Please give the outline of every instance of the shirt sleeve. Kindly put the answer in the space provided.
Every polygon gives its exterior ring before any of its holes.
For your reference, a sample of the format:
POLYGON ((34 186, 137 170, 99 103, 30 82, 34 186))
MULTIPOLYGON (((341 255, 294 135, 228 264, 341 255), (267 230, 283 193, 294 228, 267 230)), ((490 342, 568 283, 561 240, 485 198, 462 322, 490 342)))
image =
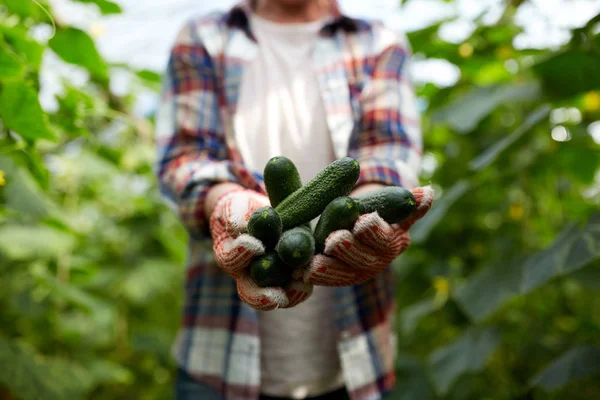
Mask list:
POLYGON ((224 125, 220 114, 218 80, 218 76, 213 60, 196 33, 193 23, 189 23, 181 29, 170 51, 156 123, 156 138, 157 162, 155 167, 161 193, 168 203, 179 215, 182 222, 192 237, 199 239, 211 238, 205 211, 205 200, 210 187, 219 182, 234 182, 255 190, 261 188, 256 178, 240 164, 230 160, 225 138, 224 125))
POLYGON ((418 178, 422 149, 422 134, 420 124, 420 116, 417 108, 416 97, 408 75, 408 67, 411 56, 410 48, 406 37, 378 27, 379 33, 375 34, 376 46, 382 50, 376 51, 372 61, 366 63, 367 78, 359 98, 362 111, 358 129, 351 139, 349 146, 349 156, 358 160, 361 166, 361 172, 357 185, 368 183, 380 183, 386 185, 403 186, 410 189, 418 185, 418 178))

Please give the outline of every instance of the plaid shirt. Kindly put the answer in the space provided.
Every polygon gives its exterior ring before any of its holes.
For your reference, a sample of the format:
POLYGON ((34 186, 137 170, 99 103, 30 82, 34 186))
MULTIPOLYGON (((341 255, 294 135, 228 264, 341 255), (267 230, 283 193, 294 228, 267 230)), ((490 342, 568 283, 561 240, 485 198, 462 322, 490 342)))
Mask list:
MULTIPOLYGON (((162 192, 180 216, 190 235, 182 325, 172 351, 178 365, 199 381, 212 387, 228 399, 257 400, 260 390, 260 340, 257 312, 240 301, 234 281, 219 269, 214 260, 208 222, 204 216, 204 203, 208 189, 217 182, 235 182, 265 194, 261 171, 252 171, 245 167, 235 143, 232 122, 244 69, 256 53, 258 44, 250 29, 248 21, 249 3, 241 3, 225 13, 215 13, 189 22, 180 31, 170 54, 162 99, 156 125, 158 158, 157 171, 162 192)), ((332 1, 332 20, 322 28, 314 53, 314 65, 326 110, 328 127, 337 157, 349 156, 358 160, 361 166, 360 183, 382 183, 388 185, 416 186, 422 144, 419 120, 414 94, 406 75, 410 53, 406 38, 379 24, 350 18, 341 14, 336 3, 332 1)), ((376 400, 391 389, 395 382, 394 286, 392 273, 389 269, 373 280, 359 286, 336 288, 335 318, 338 329, 338 348, 346 386, 353 400, 376 400)))

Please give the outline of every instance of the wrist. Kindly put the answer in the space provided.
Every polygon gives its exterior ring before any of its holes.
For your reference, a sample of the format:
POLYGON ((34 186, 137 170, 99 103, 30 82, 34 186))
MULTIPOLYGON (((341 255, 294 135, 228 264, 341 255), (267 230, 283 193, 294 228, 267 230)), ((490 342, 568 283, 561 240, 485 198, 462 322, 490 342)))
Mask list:
POLYGON ((210 218, 215 208, 218 203, 223 197, 231 192, 245 190, 245 188, 237 183, 229 182, 223 183, 218 183, 211 187, 208 192, 205 203, 205 209, 204 209, 206 218, 210 220, 210 218))

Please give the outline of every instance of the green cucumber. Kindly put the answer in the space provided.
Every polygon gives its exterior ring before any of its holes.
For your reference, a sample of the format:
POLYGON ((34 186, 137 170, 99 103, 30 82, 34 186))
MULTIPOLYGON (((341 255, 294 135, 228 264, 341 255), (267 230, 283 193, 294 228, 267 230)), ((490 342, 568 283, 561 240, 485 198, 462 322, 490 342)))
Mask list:
POLYGON ((360 215, 371 213, 376 211, 385 221, 391 224, 400 223, 416 210, 416 200, 411 191, 401 187, 395 186, 389 186, 369 192, 363 194, 354 198, 359 202, 360 215))
POLYGON ((265 166, 263 176, 267 193, 272 207, 276 207, 286 198, 302 186, 301 178, 295 165, 290 159, 282 156, 278 156, 270 159, 265 166))
POLYGON ((335 199, 329 203, 321 215, 314 231, 315 245, 315 249, 317 253, 321 253, 324 249, 326 240, 330 233, 342 229, 351 230, 360 215, 359 203, 354 199, 346 196, 342 196, 335 199))
POLYGON ((271 207, 266 206, 257 210, 253 213, 248 221, 248 233, 261 241, 265 246, 267 250, 272 250, 276 245, 282 233, 282 222, 278 213, 271 207))
POLYGON ((275 209, 279 214, 281 218, 284 231, 289 229, 309 222, 320 215, 329 203, 337 197, 348 195, 354 187, 360 175, 360 166, 357 161, 349 157, 345 157, 335 161, 329 165, 320 172, 312 179, 281 202, 275 209))
POLYGON ((276 250, 281 260, 294 269, 296 268, 303 267, 309 264, 315 251, 315 241, 310 228, 303 226, 299 226, 286 231, 282 235, 276 247, 276 250))
POLYGON ((254 259, 250 265, 250 274, 255 283, 260 287, 285 287, 290 281, 292 277, 292 270, 281 260, 276 252, 269 252, 254 259))

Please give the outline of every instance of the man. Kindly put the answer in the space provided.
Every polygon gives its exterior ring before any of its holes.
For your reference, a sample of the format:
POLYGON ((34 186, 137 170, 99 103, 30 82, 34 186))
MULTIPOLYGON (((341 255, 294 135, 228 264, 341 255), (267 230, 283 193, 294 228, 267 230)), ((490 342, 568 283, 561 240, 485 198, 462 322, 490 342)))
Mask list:
POLYGON ((394 288, 390 264, 409 244, 408 228, 431 207, 432 195, 430 188, 416 188, 422 143, 415 99, 406 75, 409 52, 405 39, 382 25, 343 16, 333 0, 262 0, 240 3, 226 13, 216 13, 190 22, 180 31, 170 55, 162 104, 157 122, 158 174, 163 192, 175 206, 191 237, 182 325, 173 350, 179 369, 177 399, 334 399, 373 400, 381 398, 394 386, 394 288), (361 163, 361 174, 353 195, 389 185, 410 187, 417 198, 418 213, 400 226, 390 226, 375 213, 362 216, 351 231, 336 231, 329 236, 324 254, 316 255, 307 269, 296 273, 294 282, 286 288, 258 288, 250 279, 247 267, 253 257, 265 252, 261 243, 247 234, 247 218, 254 210, 269 204, 261 174, 265 164, 272 156, 286 156, 295 163, 305 183, 335 159, 350 155, 361 163))

